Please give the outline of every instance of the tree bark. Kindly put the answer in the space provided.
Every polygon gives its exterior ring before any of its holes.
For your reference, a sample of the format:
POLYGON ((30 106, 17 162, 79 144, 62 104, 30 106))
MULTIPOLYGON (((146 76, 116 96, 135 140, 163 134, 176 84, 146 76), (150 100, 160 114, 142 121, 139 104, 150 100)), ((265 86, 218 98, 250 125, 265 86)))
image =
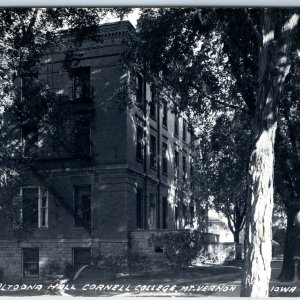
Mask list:
MULTIPOLYGON (((284 81, 289 69, 287 57, 290 44, 290 36, 286 33, 292 30, 295 25, 287 26, 287 31, 285 23, 278 32, 278 24, 283 23, 283 11, 277 9, 267 8, 263 10, 262 23, 262 38, 259 56, 259 87, 257 97, 257 102, 253 124, 253 146, 249 166, 249 190, 247 207, 246 222, 245 257, 241 291, 241 296, 252 297, 268 297, 269 291, 269 282, 271 273, 272 231, 273 189, 274 163, 274 149, 275 135, 277 126, 278 104, 283 88, 284 81)), ((293 24, 295 20, 291 19, 293 24)))
POLYGON ((240 239, 240 234, 239 236, 240 233, 237 229, 234 233, 234 241, 235 243, 239 243, 240 239))

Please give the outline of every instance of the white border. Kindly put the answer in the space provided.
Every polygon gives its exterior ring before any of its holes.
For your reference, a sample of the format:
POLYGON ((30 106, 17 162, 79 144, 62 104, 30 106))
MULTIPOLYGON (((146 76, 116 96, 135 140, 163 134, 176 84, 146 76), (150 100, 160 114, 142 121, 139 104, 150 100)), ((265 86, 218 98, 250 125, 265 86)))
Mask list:
POLYGON ((53 1, 45 0, 0 0, 0 7, 25 7, 23 6, 32 7, 62 7, 66 6, 81 7, 90 7, 94 6, 101 7, 112 7, 116 6, 137 7, 170 7, 189 6, 193 7, 198 6, 221 7, 225 6, 248 7, 267 7, 300 7, 300 0, 271 0, 273 1, 267 0, 188 0, 184 1, 180 0, 114 0, 89 0, 85 1, 81 0, 51 0, 53 1))

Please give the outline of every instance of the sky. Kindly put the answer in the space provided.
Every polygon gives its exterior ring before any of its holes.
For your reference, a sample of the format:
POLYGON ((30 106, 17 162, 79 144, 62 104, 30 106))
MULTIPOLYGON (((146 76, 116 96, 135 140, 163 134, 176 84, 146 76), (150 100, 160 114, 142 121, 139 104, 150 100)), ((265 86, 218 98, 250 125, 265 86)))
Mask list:
MULTIPOLYGON (((128 16, 124 17, 124 20, 129 20, 132 24, 135 28, 136 27, 137 21, 139 17, 140 9, 138 8, 134 8, 132 14, 131 12, 128 16)), ((120 19, 115 17, 109 16, 105 18, 104 17, 103 23, 108 22, 112 22, 119 21, 120 19)))

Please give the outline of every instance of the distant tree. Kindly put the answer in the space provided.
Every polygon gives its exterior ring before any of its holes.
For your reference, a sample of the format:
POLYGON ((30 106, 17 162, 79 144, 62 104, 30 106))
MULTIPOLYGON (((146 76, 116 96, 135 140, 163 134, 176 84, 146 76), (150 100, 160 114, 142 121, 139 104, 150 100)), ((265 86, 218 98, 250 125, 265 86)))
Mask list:
POLYGON ((205 194, 209 196, 213 196, 212 206, 218 213, 222 213, 227 219, 228 226, 234 237, 234 242, 239 243, 240 233, 245 223, 247 195, 247 177, 249 160, 250 144, 250 129, 248 120, 249 116, 239 112, 232 114, 226 113, 218 117, 210 135, 207 131, 199 140, 198 151, 200 155, 197 165, 198 170, 196 180, 200 187, 201 194, 205 194))

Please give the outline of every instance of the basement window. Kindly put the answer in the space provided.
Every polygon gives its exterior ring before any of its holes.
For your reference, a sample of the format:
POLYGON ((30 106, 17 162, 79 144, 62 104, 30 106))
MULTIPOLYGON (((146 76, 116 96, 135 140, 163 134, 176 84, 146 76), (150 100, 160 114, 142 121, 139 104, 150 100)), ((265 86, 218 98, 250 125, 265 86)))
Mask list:
POLYGON ((82 267, 86 265, 90 265, 91 263, 91 248, 87 247, 82 247, 80 248, 73 248, 73 261, 74 273, 75 273, 82 267))
POLYGON ((23 248, 22 250, 23 270, 23 277, 26 278, 38 278, 39 276, 39 249, 37 248, 23 248))

